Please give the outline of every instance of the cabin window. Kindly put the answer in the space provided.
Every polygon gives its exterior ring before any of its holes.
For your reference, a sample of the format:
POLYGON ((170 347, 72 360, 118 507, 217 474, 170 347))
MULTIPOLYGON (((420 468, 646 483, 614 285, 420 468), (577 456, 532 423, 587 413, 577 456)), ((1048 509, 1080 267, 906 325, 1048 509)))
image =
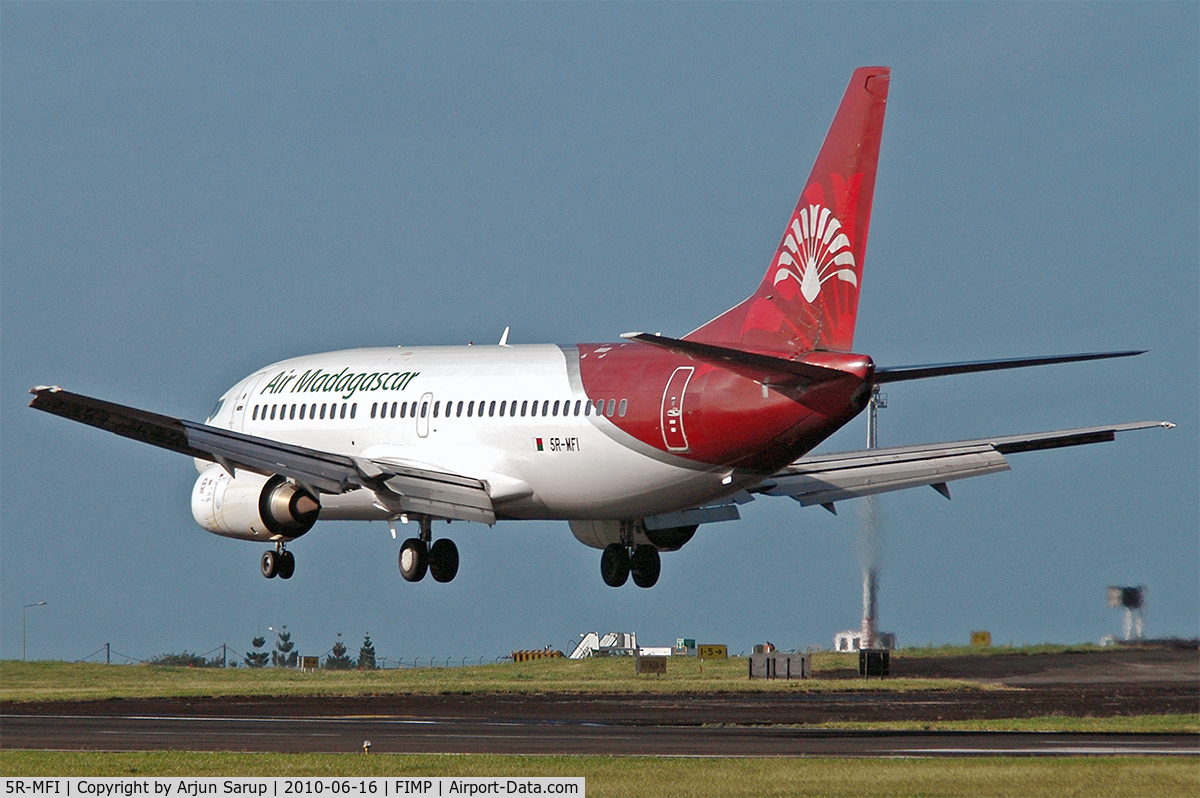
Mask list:
POLYGON ((307 409, 305 405, 301 404, 299 407, 299 419, 304 421, 305 415, 306 409, 307 409))
POLYGON ((258 406, 254 406, 252 412, 252 420, 257 420, 258 410, 258 406))
POLYGON ((353 403, 350 407, 350 418, 353 419, 355 418, 356 414, 357 403, 353 403))
POLYGON ((379 403, 373 403, 371 409, 370 414, 370 418, 373 419, 376 417, 377 405, 379 403))
POLYGON ((552 416, 558 416, 559 409, 560 405, 560 400, 556 400, 553 405, 552 412, 552 416))
POLYGON ((507 400, 503 400, 500 404, 499 415, 500 417, 504 417, 506 413, 507 400))
MULTIPOLYGON (((390 418, 395 418, 397 411, 397 402, 392 402, 390 410, 390 418)), ((386 402, 385 404, 385 410, 386 408, 386 402)))
POLYGON ((467 414, 468 418, 473 417, 474 407, 475 402, 472 399, 468 404, 467 410, 467 414))
POLYGON ((296 413, 296 406, 294 403, 290 408, 289 419, 294 421, 296 413))
POLYGON ((326 414, 326 404, 322 403, 320 407, 320 419, 324 421, 326 414))
POLYGON ((339 413, 339 419, 345 419, 347 411, 347 403, 342 403, 339 413))
POLYGON ((587 401, 589 402, 584 403, 584 416, 590 416, 592 408, 591 400, 587 401))
POLYGON ((515 417, 517 413, 517 403, 515 399, 510 402, 510 408, 509 413, 510 417, 515 417))
POLYGON ((433 418, 437 418, 439 414, 439 410, 441 402, 439 401, 435 401, 433 409, 433 418))
POLYGON ((272 405, 271 408, 270 416, 270 420, 275 420, 276 411, 277 407, 276 405, 272 405))
POLYGON ((606 413, 605 415, 611 418, 615 411, 615 399, 609 399, 607 405, 606 413))
POLYGON ((427 418, 428 408, 428 402, 422 402, 420 410, 420 418, 427 418))
POLYGON ((582 403, 581 400, 576 400, 574 407, 573 416, 579 416, 581 411, 581 407, 582 403))
POLYGON ((621 399, 619 404, 618 415, 621 417, 625 417, 627 411, 628 403, 627 399, 621 399))
POLYGON ((489 404, 488 413, 489 417, 493 417, 495 415, 496 403, 493 399, 489 404))
POLYGON ((528 404, 528 400, 524 400, 521 404, 521 408, 520 413, 521 417, 525 417, 527 409, 528 404))

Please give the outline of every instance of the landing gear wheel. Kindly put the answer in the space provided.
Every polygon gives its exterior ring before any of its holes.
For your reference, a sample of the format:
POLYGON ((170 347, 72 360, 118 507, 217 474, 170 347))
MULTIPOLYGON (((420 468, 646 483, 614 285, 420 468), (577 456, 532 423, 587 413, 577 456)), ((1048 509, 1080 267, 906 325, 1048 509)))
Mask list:
POLYGON ((402 577, 408 582, 419 582, 424 578, 429 564, 429 553, 426 543, 418 538, 409 538, 403 544, 399 553, 399 567, 402 577))
POLYGON ((459 565, 459 556, 456 545, 450 539, 442 538, 434 542, 430 548, 428 556, 429 571, 434 580, 440 583, 447 583, 453 580, 457 573, 459 565))
POLYGON ((603 581, 610 587, 621 587, 627 581, 631 566, 630 557, 627 547, 614 543, 607 546, 602 553, 601 562, 601 572, 603 581))
POLYGON ((263 571, 263 575, 270 580, 274 580, 275 576, 280 570, 280 561, 274 552, 269 550, 263 552, 263 558, 258 561, 258 568, 263 571))
POLYGON ((654 546, 648 545, 639 545, 634 550, 631 558, 630 567, 634 583, 639 587, 644 588, 652 587, 658 580, 661 570, 661 561, 658 550, 654 546))
POLYGON ((291 551, 284 550, 278 553, 277 560, 277 575, 282 579, 290 579, 294 573, 295 565, 295 558, 291 551))

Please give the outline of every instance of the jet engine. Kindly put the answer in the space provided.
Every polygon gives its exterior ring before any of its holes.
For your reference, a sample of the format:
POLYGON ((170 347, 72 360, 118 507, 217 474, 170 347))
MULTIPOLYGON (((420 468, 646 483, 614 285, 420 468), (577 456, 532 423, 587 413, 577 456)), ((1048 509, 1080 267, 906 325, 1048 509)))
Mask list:
POLYGON ((268 477, 247 471, 239 471, 234 479, 221 465, 212 464, 201 473, 193 488, 191 502, 193 516, 199 525, 210 532, 232 538, 256 541, 290 540, 301 536, 311 529, 318 519, 320 508, 319 500, 308 491, 278 475, 268 477))
MULTIPOLYGON (((644 521, 639 519, 634 523, 631 542, 635 546, 649 543, 661 551, 673 551, 679 549, 692 538, 698 527, 694 525, 654 530, 647 529, 644 521)), ((571 520, 570 525, 571 531, 580 542, 590 547, 603 549, 610 544, 622 542, 621 528, 623 522, 616 520, 571 520)))

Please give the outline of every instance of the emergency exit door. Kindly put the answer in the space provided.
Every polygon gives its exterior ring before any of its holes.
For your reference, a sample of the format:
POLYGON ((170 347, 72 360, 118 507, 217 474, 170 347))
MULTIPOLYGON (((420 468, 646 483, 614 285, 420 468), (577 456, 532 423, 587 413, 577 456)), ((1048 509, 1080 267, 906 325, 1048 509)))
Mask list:
POLYGON ((661 409, 661 425, 665 444, 668 451, 685 451, 689 448, 684 425, 684 398, 687 386, 694 372, 694 367, 684 366, 676 369, 671 376, 664 392, 661 409))

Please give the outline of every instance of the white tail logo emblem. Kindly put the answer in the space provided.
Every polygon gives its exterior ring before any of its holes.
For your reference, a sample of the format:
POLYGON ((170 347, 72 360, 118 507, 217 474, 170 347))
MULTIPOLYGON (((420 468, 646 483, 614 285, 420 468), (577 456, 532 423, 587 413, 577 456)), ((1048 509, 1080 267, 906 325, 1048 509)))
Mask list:
POLYGON ((800 210, 784 240, 784 250, 779 253, 774 285, 790 277, 799 283, 801 295, 811 304, 818 295, 824 282, 834 277, 857 286, 857 277, 854 268, 856 264, 848 237, 841 231, 842 225, 829 209, 818 205, 811 205, 800 210))

